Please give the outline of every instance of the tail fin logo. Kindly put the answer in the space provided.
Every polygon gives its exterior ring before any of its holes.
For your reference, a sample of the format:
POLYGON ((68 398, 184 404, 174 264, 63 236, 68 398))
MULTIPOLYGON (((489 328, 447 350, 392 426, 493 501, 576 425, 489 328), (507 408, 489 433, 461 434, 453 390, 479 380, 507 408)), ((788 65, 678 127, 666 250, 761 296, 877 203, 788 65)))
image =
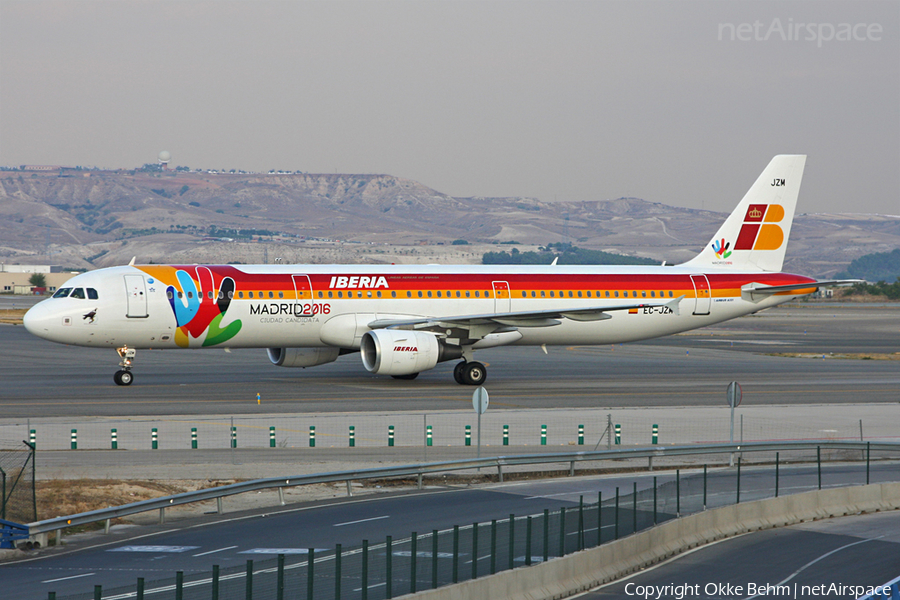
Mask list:
POLYGON ((730 246, 730 242, 727 244, 725 238, 722 238, 721 241, 717 240, 713 243, 712 247, 719 259, 724 259, 730 257, 732 253, 729 250, 730 246))
POLYGON ((734 250, 778 250, 784 242, 784 232, 779 223, 783 220, 785 215, 784 208, 777 204, 766 205, 754 204, 749 206, 734 246, 734 250))

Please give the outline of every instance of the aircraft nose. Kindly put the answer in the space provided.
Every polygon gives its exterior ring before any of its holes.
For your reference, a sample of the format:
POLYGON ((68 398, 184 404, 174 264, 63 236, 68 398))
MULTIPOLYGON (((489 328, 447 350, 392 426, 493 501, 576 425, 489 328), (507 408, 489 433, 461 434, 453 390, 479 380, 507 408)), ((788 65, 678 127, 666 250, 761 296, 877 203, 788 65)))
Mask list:
POLYGON ((23 317, 23 324, 27 331, 36 336, 44 338, 48 338, 50 331, 50 324, 51 316, 43 301, 29 309, 23 317))

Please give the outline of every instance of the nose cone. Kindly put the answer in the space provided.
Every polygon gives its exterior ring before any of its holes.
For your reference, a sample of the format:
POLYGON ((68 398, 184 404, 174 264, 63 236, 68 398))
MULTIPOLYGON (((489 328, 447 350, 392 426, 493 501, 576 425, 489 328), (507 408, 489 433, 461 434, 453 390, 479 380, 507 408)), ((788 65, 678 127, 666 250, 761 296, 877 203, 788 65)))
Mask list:
POLYGON ((51 322, 53 318, 50 308, 47 305, 48 301, 42 301, 27 311, 23 318, 23 323, 27 331, 36 336, 46 339, 53 339, 50 337, 51 331, 51 322))

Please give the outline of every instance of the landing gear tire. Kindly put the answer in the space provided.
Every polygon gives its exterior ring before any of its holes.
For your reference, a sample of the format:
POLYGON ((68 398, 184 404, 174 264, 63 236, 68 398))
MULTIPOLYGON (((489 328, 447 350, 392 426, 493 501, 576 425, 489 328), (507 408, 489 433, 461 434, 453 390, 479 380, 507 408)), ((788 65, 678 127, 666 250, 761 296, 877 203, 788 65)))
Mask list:
POLYGON ((118 385, 123 386, 127 386, 131 384, 133 380, 133 375, 130 371, 122 370, 118 370, 114 375, 114 382, 118 385))
POLYGON ((455 365, 453 373, 454 380, 459 384, 462 385, 466 384, 463 373, 466 365, 466 361, 463 361, 455 365))
POLYGON ((417 371, 416 373, 401 375, 395 375, 391 376, 395 379, 402 380, 413 380, 418 377, 419 373, 417 371))
POLYGON ((486 368, 482 363, 475 361, 465 363, 465 364, 462 370, 463 379, 465 384, 479 386, 485 382, 486 378, 486 368))

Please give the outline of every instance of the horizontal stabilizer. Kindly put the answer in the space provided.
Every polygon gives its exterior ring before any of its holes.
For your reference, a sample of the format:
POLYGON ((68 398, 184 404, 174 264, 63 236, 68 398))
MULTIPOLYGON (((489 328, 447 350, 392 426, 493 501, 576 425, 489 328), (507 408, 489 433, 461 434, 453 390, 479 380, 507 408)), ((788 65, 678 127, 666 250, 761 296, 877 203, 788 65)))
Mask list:
POLYGON ((802 290, 811 290, 804 293, 812 293, 822 287, 833 287, 853 285, 866 282, 864 280, 854 279, 848 279, 846 280, 824 280, 805 283, 773 286, 757 283, 752 283, 744 285, 741 289, 742 295, 745 299, 754 300, 758 300, 776 294, 802 290))

